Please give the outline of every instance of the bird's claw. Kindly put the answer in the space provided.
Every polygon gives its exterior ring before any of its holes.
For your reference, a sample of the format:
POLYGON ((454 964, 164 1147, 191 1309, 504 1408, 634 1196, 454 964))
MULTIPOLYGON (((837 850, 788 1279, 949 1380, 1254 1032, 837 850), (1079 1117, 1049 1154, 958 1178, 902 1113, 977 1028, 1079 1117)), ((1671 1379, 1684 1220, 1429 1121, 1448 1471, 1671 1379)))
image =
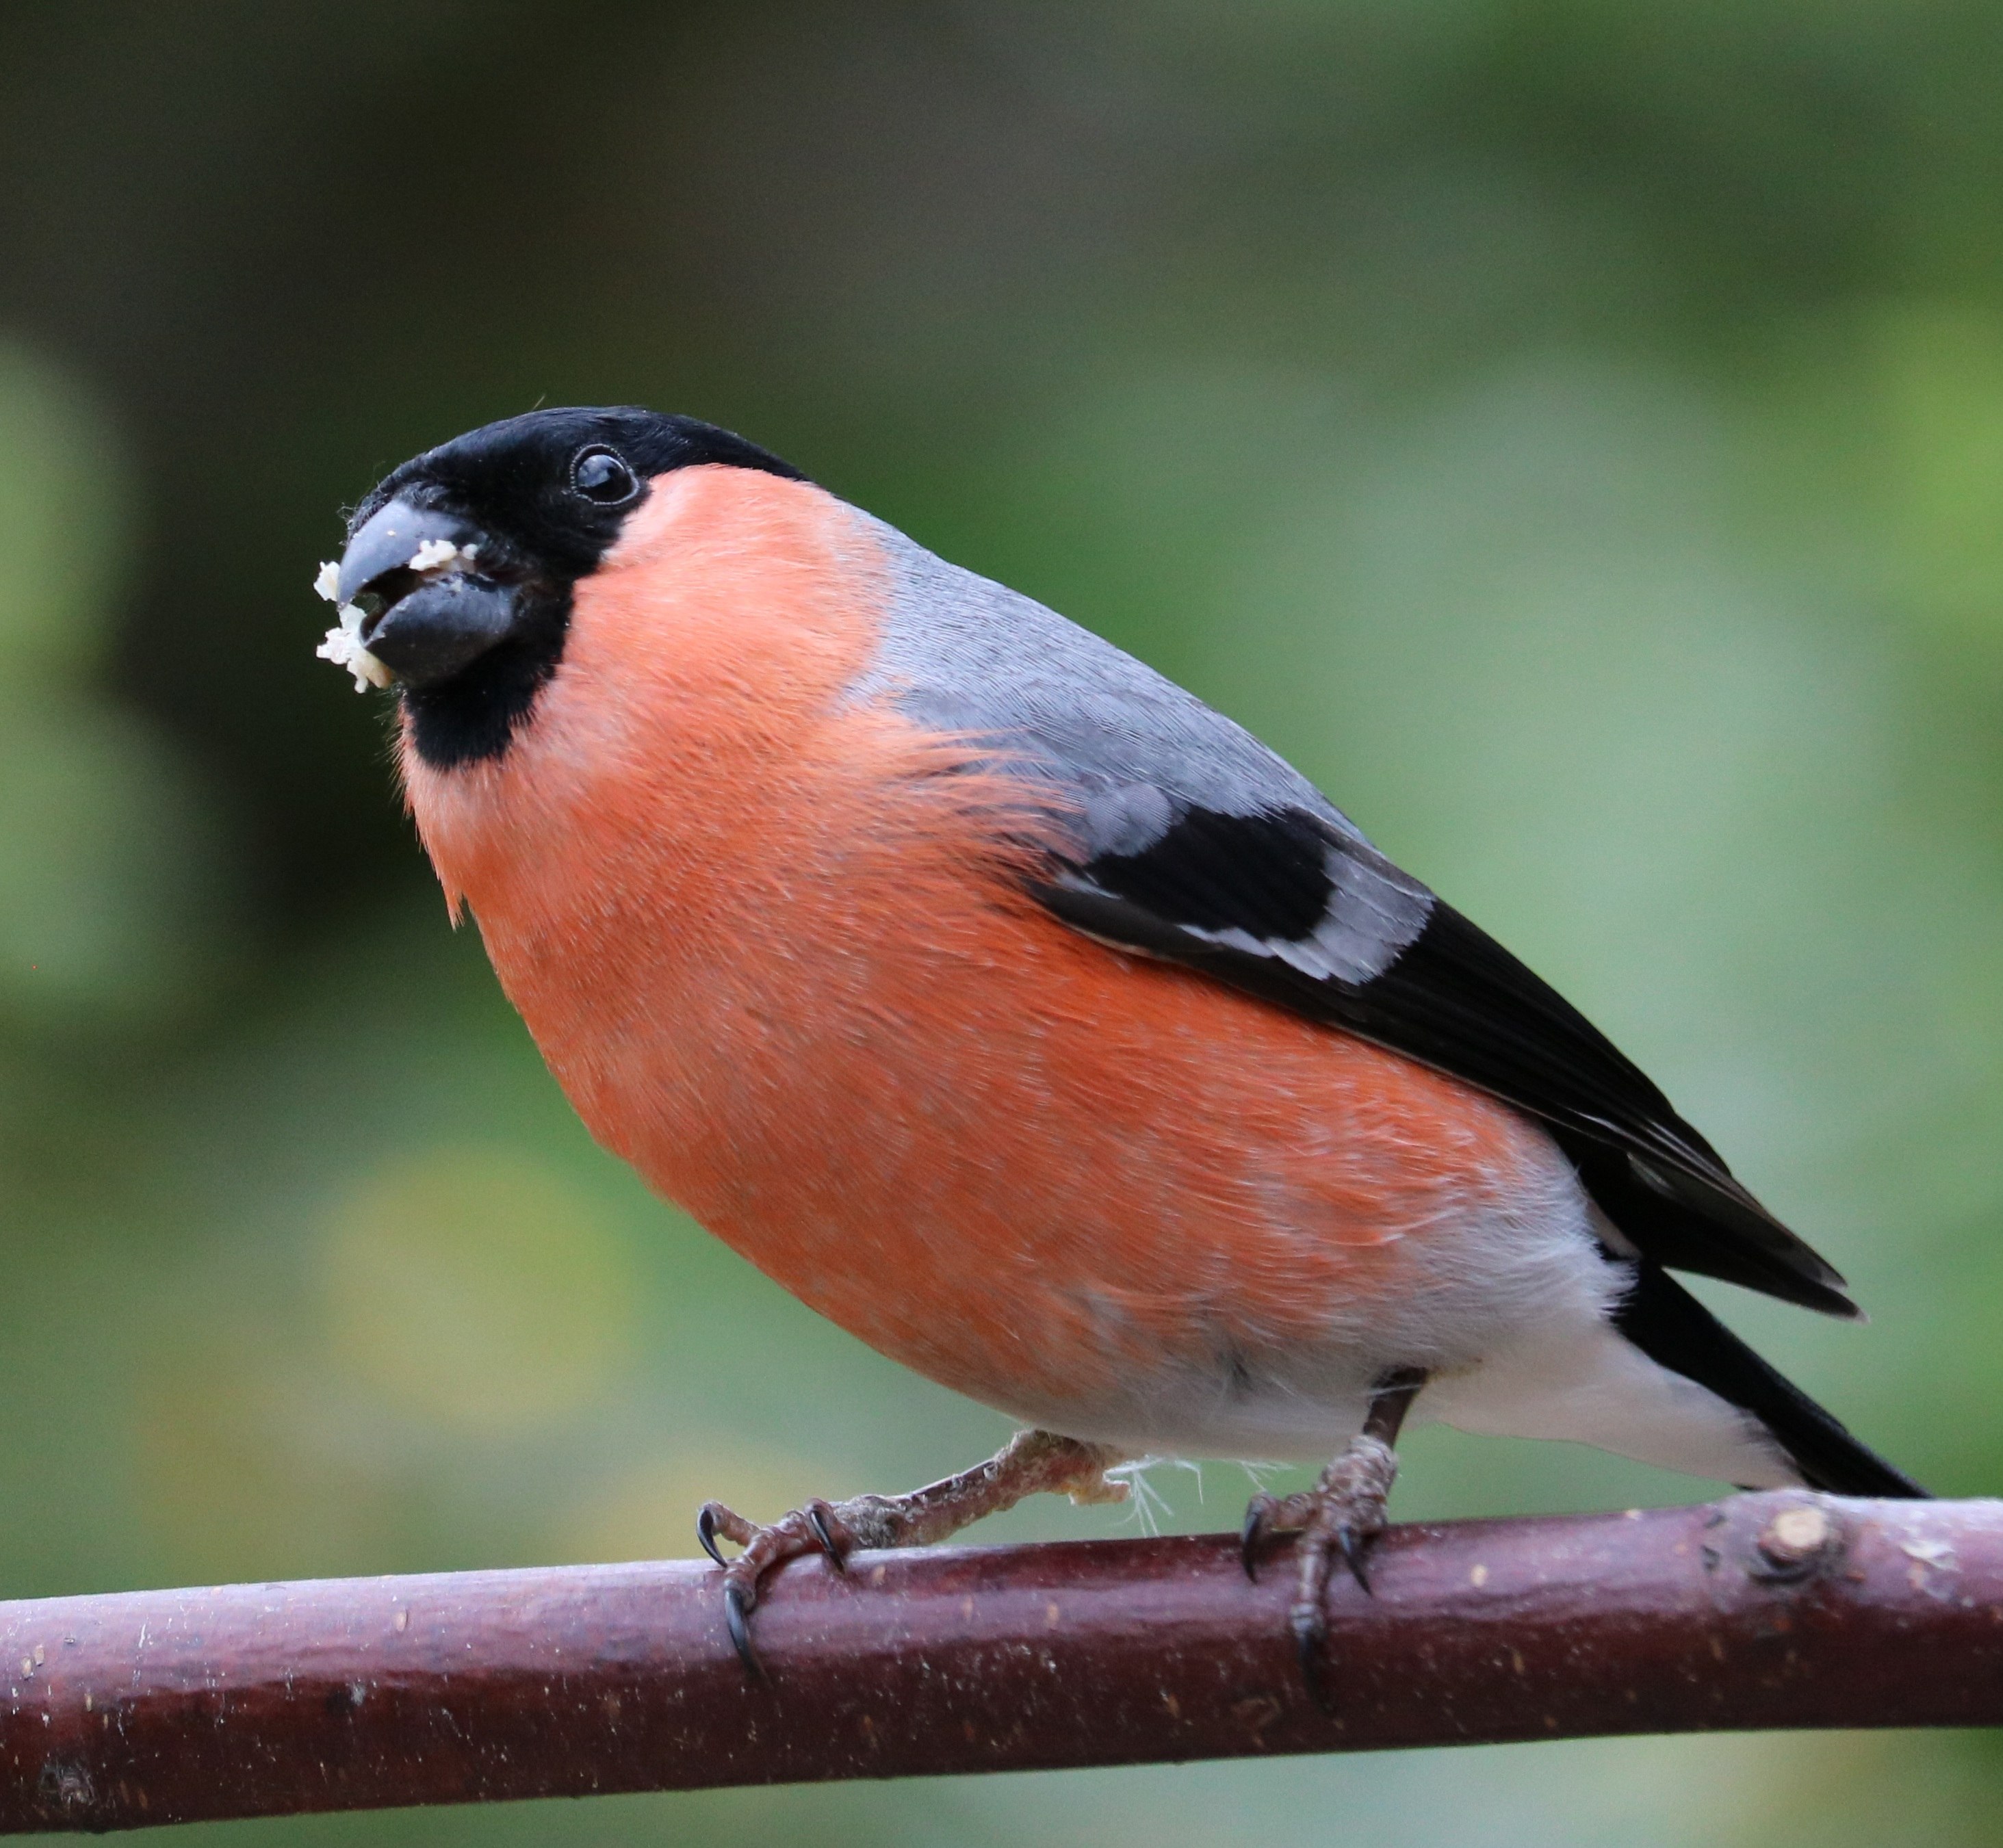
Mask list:
POLYGON ((1289 1625, 1295 1639, 1296 1658, 1304 1683, 1317 1707, 1325 1714, 1334 1711, 1324 1682, 1322 1660, 1327 1625, 1319 1602, 1306 1607, 1297 1603, 1289 1612, 1289 1625))
POLYGON ((1387 1524, 1386 1501, 1396 1472, 1396 1457, 1388 1445, 1371 1435, 1359 1437, 1332 1463, 1313 1489, 1281 1498, 1260 1492, 1249 1501, 1240 1535, 1240 1556, 1248 1578, 1255 1578, 1258 1552, 1271 1536, 1295 1535, 1299 1581, 1296 1596, 1289 1609, 1289 1624, 1304 1680, 1312 1696, 1324 1711, 1332 1710, 1321 1665, 1327 1628, 1324 1606, 1332 1560, 1338 1553, 1362 1591, 1372 1594, 1367 1566, 1371 1548, 1387 1524))
POLYGON ((838 1541, 835 1530, 838 1521, 830 1505, 818 1497, 806 1504, 802 1511, 818 1546, 837 1572, 846 1572, 846 1553, 853 1541, 844 1528, 838 1541))
POLYGON ((1257 1583, 1257 1560, 1258 1551, 1281 1505, 1277 1498, 1263 1491, 1253 1495, 1248 1503, 1240 1531, 1239 1549, 1241 1563, 1248 1581, 1257 1583))
POLYGON ((705 1502, 697 1516, 697 1535, 705 1554, 722 1570, 725 1620, 732 1644, 751 1677, 764 1678, 750 1640, 750 1622, 764 1577, 789 1560, 818 1551, 841 1574, 853 1550, 928 1544, 956 1532, 972 1521, 1013 1506, 1029 1493, 1062 1491, 1077 1500, 1107 1501, 1124 1499, 1126 1485, 1106 1482, 1106 1471, 1122 1454, 1105 1445, 1040 1431, 1019 1432, 996 1456, 976 1468, 900 1496, 863 1494, 834 1504, 817 1497, 768 1525, 756 1525, 718 1501, 705 1502), (733 1558, 725 1559, 718 1543, 720 1536, 742 1549, 733 1558))
POLYGON ((748 1674, 756 1679, 764 1679, 750 1635, 750 1616, 757 1605, 760 1585, 767 1574, 789 1560, 816 1551, 827 1557, 837 1572, 845 1570, 846 1555, 858 1542, 839 1509, 818 1497, 768 1525, 753 1523, 718 1501, 705 1502, 697 1516, 697 1537, 706 1555, 723 1570, 725 1617, 730 1640, 748 1674), (742 1549, 735 1558, 726 1559, 717 1543, 720 1535, 742 1549))
POLYGON ((1336 1527, 1334 1539, 1355 1583, 1366 1595, 1372 1595, 1366 1566, 1369 1546, 1383 1525, 1381 1519, 1375 1528, 1362 1532, 1346 1523, 1336 1527))
POLYGON ((742 1583, 727 1578, 722 1591, 727 1630, 732 1644, 749 1678, 762 1681, 764 1672, 752 1646, 748 1625, 749 1615, 755 1600, 755 1591, 748 1591, 742 1583))
POLYGON ((712 1501, 705 1503, 699 1511, 697 1519, 697 1532, 699 1542, 705 1553, 718 1567, 726 1567, 728 1563, 715 1542, 720 1516, 729 1513, 719 1504, 712 1501))

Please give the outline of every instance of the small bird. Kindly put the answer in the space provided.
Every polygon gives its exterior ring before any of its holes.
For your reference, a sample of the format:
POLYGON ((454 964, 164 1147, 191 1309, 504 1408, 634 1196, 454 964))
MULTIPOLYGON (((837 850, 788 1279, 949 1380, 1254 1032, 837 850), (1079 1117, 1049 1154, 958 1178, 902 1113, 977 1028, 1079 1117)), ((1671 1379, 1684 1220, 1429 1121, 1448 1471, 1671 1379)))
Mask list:
POLYGON ((1556 992, 1370 843, 1315 787, 1246 732, 1125 653, 1026 597, 944 561, 745 439, 688 417, 616 408, 541 410, 477 429, 398 466, 362 501, 320 586, 341 611, 323 653, 395 692, 406 798, 455 917, 470 906, 502 986, 594 1137, 763 1271, 870 1346, 1026 1427, 991 1462, 910 1494, 814 1502, 766 1526, 712 1502, 698 1516, 736 1648, 756 1673, 747 1623, 764 1575, 795 1556, 933 1541, 1038 1490, 1117 1500, 1108 1469, 1145 1455, 1333 1460, 1306 1492, 1252 1499, 1242 1534, 1247 1572, 1277 1535, 1296 1536, 1292 1633, 1314 1686, 1335 1558, 1364 1588, 1408 1415, 1484 1433, 1566 1439, 1725 1483, 1902 1497, 1924 1493, 1754 1354, 1670 1275, 1694 1272, 1841 1317, 1858 1315, 1838 1273, 1759 1203, 1658 1088, 1556 992))

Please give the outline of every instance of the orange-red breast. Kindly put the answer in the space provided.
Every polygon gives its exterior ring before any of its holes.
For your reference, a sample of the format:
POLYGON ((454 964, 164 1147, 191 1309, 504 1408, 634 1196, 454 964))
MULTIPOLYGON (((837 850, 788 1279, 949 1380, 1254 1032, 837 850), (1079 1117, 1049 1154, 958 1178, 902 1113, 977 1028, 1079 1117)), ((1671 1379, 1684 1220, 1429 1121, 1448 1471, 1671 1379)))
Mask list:
POLYGON ((332 592, 344 613, 327 652, 397 689, 407 800, 452 906, 470 906, 504 987, 592 1133, 718 1236, 820 1312, 914 1369, 1049 1434, 914 1504, 866 1497, 760 1530, 715 1509, 704 1523, 755 1544, 730 1602, 739 1637, 760 1570, 807 1546, 926 1536, 1036 1486, 1094 1492, 1106 1462, 1144 1453, 1339 1458, 1314 1494, 1256 1507, 1253 1525, 1308 1530, 1298 1630, 1312 1644, 1330 1546, 1360 1560, 1390 1483, 1389 1446, 1404 1408, 1476 1431, 1583 1440, 1645 1461, 1745 1485, 1920 1493, 1730 1334, 1668 1274, 1691 1270, 1847 1315, 1840 1277, 1754 1200, 1644 1075, 1548 987, 1370 844, 1313 786, 1244 731, 1118 650, 1026 598, 949 564, 743 439, 688 419, 621 409, 543 410, 481 428, 398 467, 359 506, 332 592))

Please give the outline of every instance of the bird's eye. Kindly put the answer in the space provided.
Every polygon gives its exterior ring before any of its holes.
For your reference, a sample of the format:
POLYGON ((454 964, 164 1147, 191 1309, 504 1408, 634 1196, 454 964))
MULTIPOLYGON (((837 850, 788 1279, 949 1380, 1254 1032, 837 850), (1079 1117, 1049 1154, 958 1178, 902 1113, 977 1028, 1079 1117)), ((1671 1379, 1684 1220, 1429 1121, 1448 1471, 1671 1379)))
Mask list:
POLYGON ((585 498, 603 505, 614 505, 631 499, 638 491, 638 482, 632 470, 617 453, 607 449, 596 448, 583 450, 572 462, 571 473, 572 487, 585 498))

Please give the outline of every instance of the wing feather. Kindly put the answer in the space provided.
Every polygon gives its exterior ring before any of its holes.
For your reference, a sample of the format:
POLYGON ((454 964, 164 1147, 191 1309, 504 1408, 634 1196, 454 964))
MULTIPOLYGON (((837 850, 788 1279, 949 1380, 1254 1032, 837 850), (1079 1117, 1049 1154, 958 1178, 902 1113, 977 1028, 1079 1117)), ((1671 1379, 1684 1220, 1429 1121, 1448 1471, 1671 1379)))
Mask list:
POLYGON ((895 529, 858 515, 880 545, 892 588, 878 655, 846 697, 888 700, 927 732, 964 740, 970 756, 1046 786, 1075 843, 1037 888, 1054 915, 1096 939, 1179 962, 1316 1021, 1355 1033, 1475 1085, 1542 1119, 1577 1167, 1588 1191, 1625 1238, 1658 1263, 1721 1277, 1835 1314, 1855 1315, 1836 1272, 1758 1203, 1654 1085, 1570 1005, 1505 951, 1382 855, 1306 779, 1248 732, 1141 662, 1027 597, 941 561, 895 529))
POLYGON ((1656 1086, 1579 1012, 1486 934, 1358 839, 1302 809, 1237 816, 1185 807, 1150 845, 1067 865, 1037 889, 1056 917, 1096 938, 1180 963, 1315 1020, 1349 1031, 1474 1085, 1545 1120, 1607 1216, 1643 1253, 1669 1266, 1714 1276, 1833 1314, 1855 1315, 1838 1273, 1762 1207, 1656 1086))

